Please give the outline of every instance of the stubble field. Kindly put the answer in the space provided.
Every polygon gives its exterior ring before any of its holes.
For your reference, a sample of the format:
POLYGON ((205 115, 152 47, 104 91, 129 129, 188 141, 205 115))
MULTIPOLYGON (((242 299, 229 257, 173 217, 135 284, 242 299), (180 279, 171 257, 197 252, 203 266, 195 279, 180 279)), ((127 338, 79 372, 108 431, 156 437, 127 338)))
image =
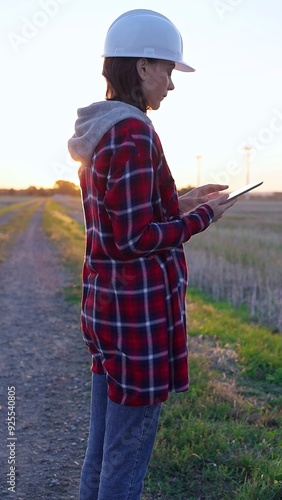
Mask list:
POLYGON ((237 307, 245 306, 250 319, 269 326, 275 332, 282 332, 282 201, 238 201, 226 215, 203 234, 195 236, 186 246, 186 253, 189 266, 190 286, 205 292, 210 295, 216 300, 226 300, 231 304, 237 307))

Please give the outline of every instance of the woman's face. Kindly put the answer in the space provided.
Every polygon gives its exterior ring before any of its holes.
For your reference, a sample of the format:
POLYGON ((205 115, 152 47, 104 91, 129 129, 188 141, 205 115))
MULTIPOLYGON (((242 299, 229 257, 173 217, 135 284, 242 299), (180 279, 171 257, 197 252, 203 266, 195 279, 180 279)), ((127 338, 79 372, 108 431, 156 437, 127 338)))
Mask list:
POLYGON ((168 91, 174 89, 174 85, 171 78, 172 72, 175 66, 174 62, 163 60, 157 60, 153 63, 149 63, 145 58, 138 60, 137 67, 138 72, 141 79, 141 83, 144 95, 147 101, 148 106, 153 110, 157 110, 160 106, 161 101, 167 96, 168 91))

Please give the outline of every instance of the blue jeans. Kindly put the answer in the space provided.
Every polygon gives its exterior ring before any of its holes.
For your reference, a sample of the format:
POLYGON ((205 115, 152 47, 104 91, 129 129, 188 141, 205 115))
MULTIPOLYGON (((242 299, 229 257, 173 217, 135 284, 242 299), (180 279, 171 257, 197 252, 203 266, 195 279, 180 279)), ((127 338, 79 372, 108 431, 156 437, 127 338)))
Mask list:
POLYGON ((120 405, 110 400, 107 396, 107 388, 106 375, 93 374, 92 379, 91 411, 90 426, 87 450, 82 470, 80 488, 80 500, 140 500, 142 491, 144 479, 151 456, 156 435, 161 407, 161 404, 137 407, 120 405))

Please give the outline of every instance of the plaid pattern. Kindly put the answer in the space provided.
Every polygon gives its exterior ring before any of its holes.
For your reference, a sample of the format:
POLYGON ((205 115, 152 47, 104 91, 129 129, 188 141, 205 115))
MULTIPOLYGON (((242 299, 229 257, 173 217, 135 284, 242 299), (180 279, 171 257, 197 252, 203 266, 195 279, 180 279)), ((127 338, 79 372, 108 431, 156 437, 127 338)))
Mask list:
POLYGON ((133 118, 121 121, 107 132, 97 146, 91 167, 82 167, 80 173, 86 228, 86 253, 83 272, 82 326, 85 342, 93 357, 92 370, 97 373, 107 373, 110 399, 121 404, 136 406, 160 403, 168 398, 168 391, 184 391, 188 389, 188 366, 186 341, 185 296, 187 281, 187 270, 182 244, 193 235, 205 229, 212 222, 213 212, 206 204, 187 216, 180 215, 175 184, 165 159, 159 139, 152 126, 133 118))

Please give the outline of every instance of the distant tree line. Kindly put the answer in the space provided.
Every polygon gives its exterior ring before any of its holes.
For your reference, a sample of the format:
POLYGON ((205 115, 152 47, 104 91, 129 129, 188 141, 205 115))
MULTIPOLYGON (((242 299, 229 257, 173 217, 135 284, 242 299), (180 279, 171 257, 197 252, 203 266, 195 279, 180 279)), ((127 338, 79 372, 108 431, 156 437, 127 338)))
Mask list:
POLYGON ((52 196, 55 194, 62 194, 74 196, 80 196, 80 188, 75 184, 69 181, 61 180, 57 180, 53 188, 38 188, 34 186, 30 186, 25 189, 13 189, 15 188, 7 189, 0 189, 0 195, 7 195, 11 196, 15 195, 32 196, 46 196, 44 197, 52 196))

